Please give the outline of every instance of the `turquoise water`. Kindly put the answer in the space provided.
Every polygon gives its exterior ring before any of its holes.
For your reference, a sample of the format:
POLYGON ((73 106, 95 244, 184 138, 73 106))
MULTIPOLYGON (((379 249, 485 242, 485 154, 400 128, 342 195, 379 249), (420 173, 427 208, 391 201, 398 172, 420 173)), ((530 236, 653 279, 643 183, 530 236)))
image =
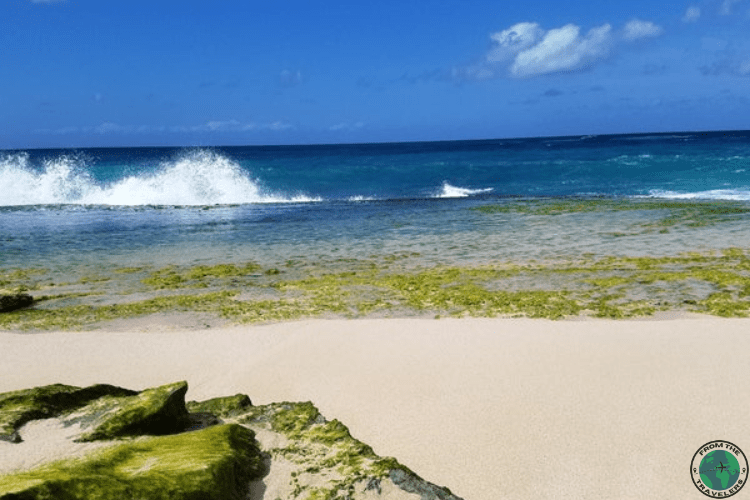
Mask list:
POLYGON ((750 204, 750 131, 643 135, 600 136, 399 144, 202 148, 150 148, 0 151, 0 267, 61 267, 92 264, 111 265, 185 263, 253 260, 268 263, 290 258, 352 258, 378 253, 417 252, 429 263, 543 258, 590 253, 656 254, 750 245, 746 218, 740 216, 718 226, 622 235, 651 215, 641 212, 597 212, 548 217, 514 213, 489 215, 472 209, 480 206, 559 197, 664 199, 681 200, 733 200, 750 204))

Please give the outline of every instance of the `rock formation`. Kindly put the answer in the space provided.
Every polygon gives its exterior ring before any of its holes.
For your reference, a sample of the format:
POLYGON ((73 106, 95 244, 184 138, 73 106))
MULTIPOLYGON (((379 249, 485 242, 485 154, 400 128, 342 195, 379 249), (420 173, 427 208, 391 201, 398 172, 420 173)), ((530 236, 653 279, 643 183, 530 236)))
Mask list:
POLYGON ((4 470, 0 463, 0 500, 38 500, 56 498, 70 500, 138 498, 148 500, 320 499, 461 500, 446 489, 425 481, 395 459, 378 457, 369 446, 353 438, 342 422, 326 420, 311 403, 276 403, 254 407, 248 396, 241 394, 198 402, 185 402, 187 382, 179 382, 138 392, 107 385, 80 388, 60 384, 0 394, 0 440, 1 451, 8 456, 34 444, 23 441, 26 426, 42 419, 65 431, 65 437, 78 451, 77 455, 44 460, 4 470))
POLYGON ((33 304, 34 300, 32 296, 24 293, 20 293, 8 294, 0 293, 0 313, 13 311, 19 309, 27 307, 33 304))

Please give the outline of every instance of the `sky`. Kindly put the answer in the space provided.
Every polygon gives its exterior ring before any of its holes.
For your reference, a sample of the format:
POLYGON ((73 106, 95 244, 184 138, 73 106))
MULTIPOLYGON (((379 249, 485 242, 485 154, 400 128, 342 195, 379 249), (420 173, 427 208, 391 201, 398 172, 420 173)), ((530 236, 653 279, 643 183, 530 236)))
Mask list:
POLYGON ((2 0, 0 7, 0 149, 115 146, 200 146, 379 142, 479 139, 624 133, 750 129, 750 0, 602 0, 504 2, 479 0, 277 1, 231 0, 2 0))

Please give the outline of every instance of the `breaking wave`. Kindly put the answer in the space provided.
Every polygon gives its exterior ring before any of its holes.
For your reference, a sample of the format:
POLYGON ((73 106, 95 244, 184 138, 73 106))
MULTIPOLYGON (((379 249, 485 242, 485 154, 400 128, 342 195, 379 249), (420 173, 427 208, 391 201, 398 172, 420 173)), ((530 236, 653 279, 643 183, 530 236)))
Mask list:
POLYGON ((125 206, 150 205, 173 205, 177 206, 263 203, 308 202, 321 200, 301 194, 289 195, 269 192, 263 189, 257 180, 251 179, 236 162, 210 151, 198 150, 160 164, 153 170, 126 177, 104 184, 94 179, 88 171, 85 159, 71 155, 64 155, 42 161, 41 165, 32 165, 27 154, 21 153, 0 157, 0 206, 77 204, 82 205, 102 205, 125 206))
POLYGON ((444 182, 440 192, 433 197, 438 198, 457 198, 466 197, 477 194, 488 193, 494 190, 493 188, 475 189, 471 189, 459 187, 451 185, 448 182, 444 182))

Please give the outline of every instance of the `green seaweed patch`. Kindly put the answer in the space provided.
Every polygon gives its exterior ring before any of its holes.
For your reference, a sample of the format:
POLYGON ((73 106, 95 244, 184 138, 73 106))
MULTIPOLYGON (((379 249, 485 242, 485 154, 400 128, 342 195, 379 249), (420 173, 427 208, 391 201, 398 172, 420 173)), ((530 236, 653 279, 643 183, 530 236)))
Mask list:
POLYGON ((228 264, 206 265, 199 265, 182 269, 171 266, 154 271, 147 277, 141 280, 146 285, 159 289, 173 289, 185 287, 199 288, 208 286, 211 280, 226 278, 246 277, 258 273, 262 268, 256 263, 249 262, 242 265, 228 264))
POLYGON ((270 450, 272 456, 281 456, 297 465, 297 472, 291 472, 291 498, 328 499, 352 497, 357 489, 387 477, 396 469, 410 475, 414 482, 423 480, 392 457, 378 457, 370 447, 353 437, 347 427, 338 420, 326 421, 311 402, 297 403, 284 402, 254 407, 238 419, 242 424, 253 426, 259 424, 285 436, 288 440, 287 446, 270 450), (324 486, 315 486, 306 481, 311 474, 328 478, 324 486))
POLYGON ((78 459, 60 461, 28 471, 0 476, 0 499, 46 500, 50 499, 71 500, 79 498, 94 498, 98 500, 120 500, 126 498, 147 498, 151 500, 220 500, 246 498, 251 480, 260 478, 265 471, 262 454, 251 430, 235 424, 214 426, 198 431, 169 436, 141 439, 110 447, 78 459))
POLYGON ((168 267, 153 272, 147 277, 141 280, 142 283, 157 289, 173 289, 180 288, 186 285, 187 280, 185 276, 172 267, 168 267))
POLYGON ((79 281, 80 284, 101 283, 110 281, 112 277, 91 275, 92 276, 85 276, 80 278, 79 281))
POLYGON ((210 413, 222 418, 231 417, 241 413, 245 413, 252 405, 250 398, 244 394, 238 394, 231 396, 214 398, 204 401, 199 402, 193 401, 188 402, 186 406, 189 412, 193 413, 202 412, 210 413))
POLYGON ((629 236, 657 231, 666 234, 670 229, 678 227, 699 228, 736 220, 750 213, 750 206, 746 203, 731 201, 694 201, 614 198, 610 199, 594 198, 551 198, 538 200, 513 201, 500 204, 484 205, 470 208, 483 214, 502 214, 513 213, 538 216, 553 216, 567 214, 614 211, 645 211, 660 212, 664 214, 652 221, 632 224, 629 231, 608 233, 615 237, 629 236))
POLYGON ((292 300, 281 299, 277 300, 241 301, 234 300, 225 302, 220 305, 218 310, 223 317, 242 323, 251 323, 295 320, 306 317, 317 317, 328 311, 323 307, 304 300, 292 300))
POLYGON ((126 436, 174 434, 182 431, 190 424, 184 398, 188 388, 185 381, 145 390, 136 395, 125 397, 103 397, 83 409, 68 421, 82 422, 93 429, 80 436, 77 441, 83 442, 112 439, 126 436))
POLYGON ((598 298, 588 305, 588 308, 593 310, 594 316, 599 318, 616 319, 621 319, 646 316, 652 316, 658 309, 646 301, 642 300, 634 301, 622 300, 622 295, 606 295, 598 298))
POLYGON ((93 401, 106 396, 115 397, 134 396, 136 392, 118 387, 103 384, 95 385, 85 388, 60 384, 51 385, 16 391, 8 392, 0 394, 0 439, 17 442, 22 438, 16 433, 20 427, 31 420, 51 418, 82 407, 93 401))
POLYGON ((750 317, 750 300, 736 298, 732 293, 726 292, 718 292, 711 295, 705 299, 697 302, 697 311, 723 317, 750 317))
POLYGON ((25 309, 0 315, 0 327, 4 328, 27 329, 74 329, 100 322, 110 321, 115 319, 128 318, 170 311, 219 312, 227 301, 236 296, 238 292, 228 291, 195 295, 175 295, 159 297, 135 302, 102 306, 96 306, 87 304, 68 306, 52 309, 25 309))
POLYGON ((240 266, 232 264, 220 264, 211 266, 201 265, 193 267, 187 270, 186 275, 189 279, 202 279, 206 277, 229 277, 244 276, 255 273, 261 270, 261 266, 251 262, 240 266))
POLYGON ((534 317, 558 318, 579 313, 582 307, 564 291, 493 291, 486 288, 486 282, 501 280, 517 275, 522 271, 516 266, 503 266, 496 268, 476 268, 440 267, 408 273, 390 274, 375 270, 360 272, 344 272, 313 277, 291 282, 281 282, 274 285, 282 290, 299 289, 307 292, 312 304, 320 309, 333 312, 344 312, 348 310, 359 315, 375 310, 401 307, 422 312, 433 311, 459 316, 466 314, 476 316, 514 315, 523 314, 534 317), (355 287, 365 287, 370 300, 355 300, 363 295, 361 288, 354 294, 355 287))
POLYGON ((136 266, 134 267, 123 267, 114 269, 113 272, 116 274, 133 274, 141 272, 147 269, 141 266, 136 266))

